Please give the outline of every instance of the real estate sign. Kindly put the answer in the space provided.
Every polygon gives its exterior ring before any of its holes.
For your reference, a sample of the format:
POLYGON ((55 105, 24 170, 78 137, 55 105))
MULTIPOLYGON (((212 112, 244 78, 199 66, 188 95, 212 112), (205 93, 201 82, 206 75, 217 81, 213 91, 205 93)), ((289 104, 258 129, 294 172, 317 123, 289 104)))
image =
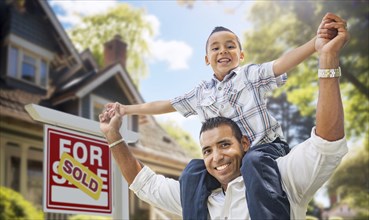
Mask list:
POLYGON ((112 166, 111 155, 105 139, 83 133, 49 125, 44 125, 44 144, 45 142, 44 152, 44 211, 49 212, 76 213, 86 213, 108 215, 112 214, 112 166))

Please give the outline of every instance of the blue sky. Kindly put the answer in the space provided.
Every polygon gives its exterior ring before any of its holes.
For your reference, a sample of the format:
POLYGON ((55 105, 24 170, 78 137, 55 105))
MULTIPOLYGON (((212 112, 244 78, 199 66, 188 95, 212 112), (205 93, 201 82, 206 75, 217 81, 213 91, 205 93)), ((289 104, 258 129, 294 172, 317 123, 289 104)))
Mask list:
MULTIPOLYGON (((152 23, 155 28, 156 35, 152 42, 153 57, 149 60, 149 76, 140 82, 140 93, 146 102, 158 100, 169 99, 182 94, 190 90, 202 80, 209 79, 212 75, 211 68, 205 65, 204 59, 205 53, 205 42, 212 29, 216 26, 225 26, 233 31, 242 39, 243 33, 252 28, 250 24, 246 19, 247 13, 254 1, 195 1, 194 7, 191 9, 178 5, 177 1, 173 0, 167 1, 153 1, 123 1, 135 7, 146 9, 147 17, 152 23), (230 13, 226 13, 232 9, 237 9, 230 13)), ((81 23, 76 14, 89 15, 96 13, 102 12, 121 3, 122 1, 105 0, 101 1, 94 0, 90 1, 85 0, 81 1, 54 0, 49 2, 61 23, 67 29, 81 23)), ((200 122, 197 117, 184 118, 177 113, 172 113, 156 117, 158 121, 173 120, 192 135, 195 141, 198 141, 198 135, 200 127, 200 122)), ((317 199, 326 206, 328 202, 322 190, 318 195, 317 199)))

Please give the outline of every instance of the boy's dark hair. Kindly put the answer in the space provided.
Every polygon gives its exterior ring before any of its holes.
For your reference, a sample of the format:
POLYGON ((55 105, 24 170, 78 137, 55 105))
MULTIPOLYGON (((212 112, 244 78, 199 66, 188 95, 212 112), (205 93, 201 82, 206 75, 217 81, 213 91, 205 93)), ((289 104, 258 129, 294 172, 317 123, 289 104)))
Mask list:
POLYGON ((242 51, 242 48, 241 43, 238 37, 234 32, 229 29, 222 26, 219 26, 215 27, 209 36, 206 42, 206 46, 205 49, 207 54, 207 50, 209 39, 213 34, 217 32, 226 31, 231 33, 235 35, 237 39, 238 44, 241 51, 242 51))
POLYGON ((200 135, 204 132, 208 130, 209 130, 225 125, 230 127, 233 133, 233 134, 238 141, 241 141, 242 137, 242 133, 238 125, 232 120, 231 119, 219 116, 219 117, 210 118, 205 121, 202 125, 200 132, 200 135))

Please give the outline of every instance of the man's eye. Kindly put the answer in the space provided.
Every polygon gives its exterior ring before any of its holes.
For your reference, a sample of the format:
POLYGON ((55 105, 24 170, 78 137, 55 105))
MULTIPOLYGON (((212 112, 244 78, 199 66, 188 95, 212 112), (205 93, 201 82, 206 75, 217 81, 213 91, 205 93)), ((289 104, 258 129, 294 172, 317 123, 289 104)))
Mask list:
POLYGON ((211 151, 209 150, 204 150, 203 153, 203 155, 209 155, 211 151))
POLYGON ((228 143, 224 143, 220 146, 223 148, 225 148, 229 146, 231 144, 228 143))

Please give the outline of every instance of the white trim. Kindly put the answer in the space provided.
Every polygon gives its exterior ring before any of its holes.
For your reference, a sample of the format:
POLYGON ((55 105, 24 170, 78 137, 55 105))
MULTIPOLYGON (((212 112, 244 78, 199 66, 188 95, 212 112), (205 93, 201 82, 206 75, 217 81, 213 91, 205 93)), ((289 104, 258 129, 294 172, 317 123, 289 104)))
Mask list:
POLYGON ((47 89, 49 86, 49 76, 50 60, 49 60, 41 55, 32 51, 29 51, 21 45, 14 44, 13 42, 9 42, 9 44, 5 46, 7 47, 6 74, 7 77, 14 78, 21 81, 29 84, 35 86, 39 87, 43 89, 47 89), (23 64, 25 57, 26 56, 30 57, 35 60, 35 77, 34 81, 30 81, 26 79, 23 78, 23 64), (13 47, 17 51, 18 55, 16 59, 17 70, 16 75, 17 76, 13 76, 10 72, 10 58, 11 60, 10 52, 13 47), (46 65, 46 74, 45 85, 41 85, 41 61, 44 61, 46 65))
MULTIPOLYGON (((104 137, 100 130, 99 123, 95 121, 73 115, 34 104, 29 104, 25 106, 26 110, 33 119, 40 122, 64 128, 82 132, 100 137, 104 137)), ((133 143, 137 142, 139 137, 138 133, 128 130, 127 125, 127 115, 123 119, 122 128, 121 126, 120 132, 127 143, 133 143)))
POLYGON ((55 53, 30 42, 14 34, 9 34, 6 39, 5 42, 5 44, 9 44, 14 45, 17 47, 19 47, 23 48, 27 50, 31 53, 33 53, 39 56, 48 61, 52 60, 54 57, 55 53))
POLYGON ((77 97, 82 98, 96 88, 109 79, 113 76, 119 72, 125 82, 129 90, 133 95, 136 101, 137 99, 138 103, 142 103, 144 102, 142 97, 141 96, 138 92, 136 88, 133 84, 133 83, 125 71, 120 64, 116 64, 115 66, 108 70, 104 73, 99 73, 103 76, 97 78, 97 79, 80 89, 76 94, 77 97))
POLYGON ((91 94, 90 97, 90 104, 89 102, 90 113, 89 118, 92 120, 94 120, 93 115, 94 117, 94 102, 96 102, 100 104, 104 105, 110 102, 112 102, 112 101, 97 95, 93 94, 91 94))
POLYGON ((102 74, 101 72, 102 75, 92 82, 88 84, 78 91, 76 94, 77 97, 81 98, 88 94, 89 93, 94 89, 99 86, 110 78, 119 71, 123 71, 123 70, 120 65, 117 65, 112 68, 106 73, 102 74))

